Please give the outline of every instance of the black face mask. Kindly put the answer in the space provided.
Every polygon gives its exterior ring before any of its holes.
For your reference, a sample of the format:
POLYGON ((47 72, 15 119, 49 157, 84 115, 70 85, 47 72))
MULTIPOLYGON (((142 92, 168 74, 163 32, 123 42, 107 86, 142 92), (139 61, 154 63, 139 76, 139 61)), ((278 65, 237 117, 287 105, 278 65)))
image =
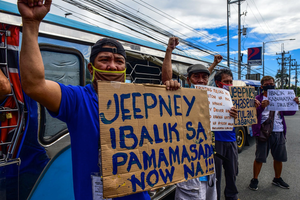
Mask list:
POLYGON ((263 86, 263 90, 266 91, 269 89, 275 89, 275 86, 269 85, 265 86, 263 86))

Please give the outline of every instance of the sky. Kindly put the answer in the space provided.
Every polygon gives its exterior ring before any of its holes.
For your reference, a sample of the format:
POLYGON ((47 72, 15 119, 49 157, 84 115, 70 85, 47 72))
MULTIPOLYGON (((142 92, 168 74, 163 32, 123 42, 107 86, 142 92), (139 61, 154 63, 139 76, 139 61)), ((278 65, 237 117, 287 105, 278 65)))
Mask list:
MULTIPOLYGON (((106 0, 108 2, 121 7, 127 10, 153 24, 166 30, 174 35, 204 47, 215 53, 227 56, 227 46, 216 46, 222 44, 227 43, 227 5, 225 0, 187 0, 183 1, 179 0, 106 0)), ((286 57, 290 56, 300 64, 300 14, 299 9, 300 5, 300 1, 296 0, 283 1, 279 0, 246 0, 241 2, 241 27, 247 28, 247 34, 241 37, 241 48, 243 55, 243 63, 247 63, 247 48, 260 47, 265 43, 265 75, 275 76, 277 72, 281 67, 278 63, 277 58, 282 58, 280 54, 283 50, 290 53, 285 55, 286 57)), ((50 12, 57 15, 64 16, 66 12, 72 12, 73 14, 66 17, 72 19, 96 24, 100 27, 112 30, 147 40, 149 39, 131 31, 121 25, 115 24, 97 15, 97 16, 60 0, 52 0, 53 4, 50 12), (90 19, 97 19, 97 22, 93 21, 90 19)), ((238 4, 233 2, 230 6, 230 58, 237 59, 238 53, 238 4)), ((263 73, 262 66, 251 66, 251 74, 263 73)), ((185 50, 210 59, 214 58, 192 49, 185 50)), ((237 72, 237 66, 232 63, 231 68, 234 75, 234 79, 238 79, 237 72)), ((242 66, 242 80, 247 72, 246 68, 242 66)), ((294 78, 295 70, 291 71, 291 81, 294 85, 294 78)), ((4 0, 15 4, 17 0, 4 0)), ((161 37, 162 39, 167 41, 167 38, 161 37)), ((226 60, 222 63, 227 65, 226 60)), ((290 67, 286 66, 287 70, 290 67)), ((108 13, 103 12, 104 15, 108 13)))

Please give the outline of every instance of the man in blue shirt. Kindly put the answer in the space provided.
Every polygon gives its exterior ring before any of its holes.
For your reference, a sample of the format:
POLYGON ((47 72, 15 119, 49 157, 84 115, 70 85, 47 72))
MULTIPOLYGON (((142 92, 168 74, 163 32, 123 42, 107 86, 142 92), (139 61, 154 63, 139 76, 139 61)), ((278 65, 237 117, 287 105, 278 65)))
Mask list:
MULTIPOLYGON (((39 49, 38 42, 39 25, 42 20, 50 10, 51 0, 42 1, 26 0, 19 0, 18 5, 19 11, 22 17, 23 27, 22 49, 20 55, 20 68, 23 91, 30 97, 35 100, 48 109, 51 115, 67 123, 71 138, 73 175, 75 199, 86 200, 91 200, 93 199, 91 178, 93 174, 99 172, 101 167, 99 149, 100 128, 99 123, 97 89, 97 80, 125 82, 126 69, 126 54, 122 45, 114 39, 105 38, 96 42, 92 49, 88 69, 92 77, 92 84, 83 87, 79 86, 66 86, 62 84, 45 79, 43 60, 39 49)), ((147 192, 139 193, 116 199, 120 199, 151 200, 147 192)))
MULTIPOLYGON (((231 131, 214 131, 215 135, 215 149, 217 153, 227 158, 227 160, 223 160, 216 156, 215 157, 215 165, 217 182, 217 186, 218 200, 220 200, 221 196, 221 188, 222 166, 223 166, 225 172, 225 176, 226 184, 224 194, 226 200, 238 200, 237 194, 238 194, 237 188, 235 183, 236 181, 236 176, 238 172, 238 152, 237 147, 235 130, 234 129, 231 131)), ((214 79, 217 87, 229 90, 229 87, 232 86, 233 78, 232 72, 227 69, 222 69, 216 73, 214 79)), ((231 116, 235 118, 237 117, 237 112, 235 108, 232 108, 231 112, 231 116)))

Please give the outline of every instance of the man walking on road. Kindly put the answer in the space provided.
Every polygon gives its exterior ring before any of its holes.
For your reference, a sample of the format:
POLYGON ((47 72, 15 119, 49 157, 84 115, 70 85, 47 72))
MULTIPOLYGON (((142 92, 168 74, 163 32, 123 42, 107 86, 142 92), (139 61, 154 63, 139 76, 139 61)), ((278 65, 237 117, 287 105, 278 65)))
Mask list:
MULTIPOLYGON (((272 184, 282 188, 288 189, 289 185, 281 178, 282 166, 282 162, 287 162, 287 154, 285 142, 286 142, 286 125, 285 121, 284 116, 289 115, 294 115, 297 111, 274 111, 268 111, 267 107, 269 104, 267 93, 268 89, 275 89, 274 77, 268 76, 264 76, 261 80, 261 88, 265 91, 255 98, 262 104, 257 107, 257 124, 252 125, 253 133, 254 136, 260 136, 261 128, 266 126, 261 125, 269 119, 269 116, 274 115, 273 119, 271 119, 274 123, 272 132, 270 136, 267 141, 261 141, 256 137, 256 147, 255 158, 253 166, 253 177, 248 188, 255 191, 258 190, 258 176, 261 170, 262 164, 265 163, 270 149, 273 157, 273 161, 275 176, 273 180, 272 184)), ((294 100, 299 105, 299 101, 296 96, 294 100)))

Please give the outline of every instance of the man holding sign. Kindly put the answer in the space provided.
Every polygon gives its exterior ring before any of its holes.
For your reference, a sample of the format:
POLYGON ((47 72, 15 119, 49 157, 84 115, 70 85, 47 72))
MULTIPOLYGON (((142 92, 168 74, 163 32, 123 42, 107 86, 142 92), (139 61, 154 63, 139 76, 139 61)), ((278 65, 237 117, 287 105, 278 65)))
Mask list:
MULTIPOLYGON (((176 188, 175 199, 191 199, 193 198, 201 200, 213 200, 217 199, 216 183, 215 178, 215 174, 207 176, 189 180, 185 182, 178 183, 176 188)), ((194 85, 207 85, 209 76, 213 70, 222 60, 222 55, 215 55, 214 61, 209 68, 208 68, 201 64, 197 64, 190 66, 187 70, 188 75, 187 80, 188 84, 190 88, 194 88, 194 85)), ((163 66, 162 77, 168 80, 172 78, 172 67, 171 56, 172 52, 179 43, 177 37, 173 37, 169 39, 168 46, 164 60, 163 66)), ((230 115, 236 119, 237 113, 235 108, 231 108, 230 115)), ((171 82, 165 85, 175 85, 171 82)))
MULTIPOLYGON (((216 144, 215 145, 216 152, 227 158, 229 160, 223 160, 215 156, 215 161, 217 182, 217 186, 218 200, 221 198, 221 188, 222 166, 223 166, 225 173, 226 184, 224 194, 226 199, 231 200, 237 200, 238 198, 237 194, 238 194, 237 188, 235 183, 236 181, 236 176, 238 172, 238 151, 237 147, 235 130, 230 131, 214 131, 216 144)), ((232 86, 233 78, 232 72, 227 69, 222 69, 217 72, 214 78, 216 83, 217 87, 222 88, 229 91, 229 87, 232 86)), ((231 117, 237 118, 238 113, 234 106, 231 111, 231 117)))
MULTIPOLYGON (((289 185, 283 181, 281 177, 282 167, 282 162, 287 162, 287 153, 285 144, 286 138, 286 125, 284 117, 286 115, 294 115, 297 111, 275 111, 271 111, 267 108, 270 103, 268 99, 268 89, 275 89, 274 77, 268 76, 264 76, 261 80, 261 87, 265 92, 255 97, 262 104, 257 107, 257 124, 252 125, 253 135, 256 136, 256 149, 255 158, 253 166, 253 177, 248 188, 255 191, 258 190, 258 177, 263 163, 265 163, 270 149, 273 157, 275 176, 272 183, 273 184, 279 187, 288 189, 289 185), (267 141, 261 141, 258 137, 262 131, 268 131, 266 130, 262 130, 264 126, 267 129, 266 122, 270 121, 273 126, 270 131, 272 131, 267 141), (272 114, 273 117, 271 117, 271 112, 272 114)), ((295 96, 294 101, 299 105, 299 100, 295 96)))
MULTIPOLYGON (((97 41, 92 48, 88 68, 92 78, 92 83, 84 87, 78 86, 66 86, 62 84, 45 79, 43 60, 40 52, 38 43, 39 25, 50 9, 51 5, 51 0, 42 1, 32 0, 19 0, 18 5, 19 11, 22 17, 23 27, 22 47, 20 55, 20 68, 23 90, 30 97, 46 107, 51 115, 67 123, 71 138, 72 152, 73 181, 74 193, 75 199, 83 199, 87 200, 98 199, 103 199, 102 194, 102 184, 101 177, 94 175, 100 171, 101 165, 99 157, 99 140, 100 136, 99 117, 97 90, 97 80, 125 82, 126 69, 126 54, 122 44, 113 39, 105 38, 97 41)), ((127 199, 150 200, 148 193, 146 191, 116 199, 127 199)))

